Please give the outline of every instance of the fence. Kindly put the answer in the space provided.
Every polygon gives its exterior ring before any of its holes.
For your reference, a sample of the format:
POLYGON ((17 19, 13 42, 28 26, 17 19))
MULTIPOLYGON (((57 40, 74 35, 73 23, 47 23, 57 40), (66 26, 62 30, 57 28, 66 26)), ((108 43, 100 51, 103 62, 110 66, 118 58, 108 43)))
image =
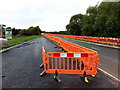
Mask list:
POLYGON ((46 73, 55 73, 56 70, 59 74, 82 74, 86 73, 88 75, 96 75, 97 73, 98 62, 96 62, 94 54, 90 53, 66 53, 50 52, 46 53, 44 47, 42 47, 42 58, 44 65, 44 69, 46 73))
MULTIPOLYGON (((66 74, 80 74, 85 76, 86 79, 86 75, 95 75, 99 72, 97 72, 97 68, 98 68, 100 64, 99 59, 98 53, 97 52, 86 48, 81 46, 75 45, 77 44, 70 43, 66 41, 59 39, 61 38, 56 37, 52 37, 52 35, 48 36, 50 35, 42 35, 57 43, 65 50, 68 52, 50 52, 46 53, 44 48, 42 45, 42 56, 43 64, 41 65, 44 65, 44 71, 39 75, 43 75, 45 73, 49 73, 66 74)), ((88 82, 87 78, 85 81, 88 82)))
POLYGON ((49 36, 57 36, 70 38, 75 39, 83 40, 87 41, 91 41, 105 44, 118 45, 120 45, 120 38, 104 37, 96 37, 86 36, 82 36, 68 35, 54 34, 49 34, 49 36))

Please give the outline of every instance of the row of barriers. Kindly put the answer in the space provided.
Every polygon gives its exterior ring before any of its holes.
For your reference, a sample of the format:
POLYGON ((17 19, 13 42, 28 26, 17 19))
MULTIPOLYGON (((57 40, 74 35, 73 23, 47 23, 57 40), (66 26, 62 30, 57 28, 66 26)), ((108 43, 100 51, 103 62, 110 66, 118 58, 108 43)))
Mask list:
POLYGON ((96 42, 106 44, 116 45, 120 45, 120 38, 104 37, 96 37, 86 36, 82 36, 68 35, 54 34, 49 34, 49 36, 57 36, 69 38, 82 40, 96 42))
POLYGON ((100 64, 99 57, 97 52, 86 48, 84 47, 79 46, 75 44, 71 43, 68 42, 60 39, 60 38, 52 36, 48 34, 47 34, 43 35, 43 36, 59 44, 59 46, 63 48, 63 49, 68 52, 50 52, 46 53, 44 48, 42 45, 42 58, 43 62, 40 66, 40 67, 44 66, 44 71, 40 74, 41 76, 45 74, 46 73, 53 73, 55 74, 54 78, 58 80, 57 81, 61 82, 60 77, 59 79, 58 74, 76 74, 83 75, 85 80, 85 82, 89 82, 87 78, 87 75, 91 75, 93 76, 97 74, 98 73, 97 68, 98 68, 100 64))

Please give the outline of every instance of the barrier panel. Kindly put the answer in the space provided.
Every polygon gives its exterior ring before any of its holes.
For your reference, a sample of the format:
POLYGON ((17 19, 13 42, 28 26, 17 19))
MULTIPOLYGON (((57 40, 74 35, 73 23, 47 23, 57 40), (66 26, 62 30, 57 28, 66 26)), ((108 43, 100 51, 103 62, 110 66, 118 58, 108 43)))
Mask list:
MULTIPOLYGON (((55 75, 55 73, 60 74, 75 74, 84 75, 85 77, 85 81, 88 82, 89 82, 86 77, 86 75, 96 75, 98 73, 97 70, 98 66, 99 66, 97 61, 96 60, 96 56, 92 53, 86 53, 76 52, 72 53, 68 52, 64 53, 66 52, 50 52, 46 53, 44 48, 42 45, 42 58, 44 67, 44 71, 39 75, 42 75, 46 73, 54 73, 55 75)), ((57 76, 57 74, 56 76, 58 80, 60 80, 57 76)))
POLYGON ((56 70, 59 74, 84 74, 85 71, 87 75, 96 75, 97 73, 97 67, 98 67, 97 63, 95 59, 96 59, 94 55, 95 54, 89 53, 68 53, 60 52, 62 53, 54 52, 50 52, 46 53, 44 49, 44 47, 42 47, 42 59, 44 64, 44 68, 47 74, 48 73, 55 73, 56 70))

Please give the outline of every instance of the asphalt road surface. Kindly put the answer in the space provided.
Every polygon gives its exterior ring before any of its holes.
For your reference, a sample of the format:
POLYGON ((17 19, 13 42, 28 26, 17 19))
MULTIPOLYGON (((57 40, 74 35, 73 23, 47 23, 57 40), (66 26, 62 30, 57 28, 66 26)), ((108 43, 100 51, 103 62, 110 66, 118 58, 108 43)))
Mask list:
POLYGON ((54 74, 47 74, 41 77, 39 75, 43 70, 43 68, 39 68, 39 66, 42 62, 41 51, 42 44, 44 46, 47 52, 62 52, 58 49, 60 48, 54 48, 56 45, 44 37, 41 37, 37 39, 30 42, 32 43, 25 44, 7 51, 2 54, 2 75, 5 77, 2 77, 2 88, 118 88, 118 83, 109 78, 109 77, 100 71, 99 72, 96 76, 95 78, 91 77, 89 77, 89 79, 90 83, 85 83, 80 75, 67 75, 61 74, 59 75, 62 81, 61 83, 56 82, 53 77, 54 74))
POLYGON ((62 38, 62 37, 60 38, 69 42, 74 43, 78 45, 86 47, 84 46, 86 46, 90 49, 97 51, 99 55, 100 59, 100 64, 101 62, 100 68, 104 70, 117 78, 118 78, 119 73, 118 70, 119 62, 118 64, 119 56, 118 58, 120 51, 120 49, 108 47, 97 45, 89 43, 84 42, 79 40, 75 40, 66 38, 62 38))

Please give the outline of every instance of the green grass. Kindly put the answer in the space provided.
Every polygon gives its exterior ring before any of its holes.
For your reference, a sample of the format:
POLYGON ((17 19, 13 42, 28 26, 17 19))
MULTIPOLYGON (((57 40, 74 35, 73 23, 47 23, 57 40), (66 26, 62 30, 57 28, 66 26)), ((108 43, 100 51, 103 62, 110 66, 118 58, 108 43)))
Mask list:
POLYGON ((8 45, 10 45, 14 44, 14 45, 24 42, 35 39, 35 38, 39 38, 41 36, 35 35, 33 36, 29 36, 19 37, 11 39, 8 40, 8 45))

